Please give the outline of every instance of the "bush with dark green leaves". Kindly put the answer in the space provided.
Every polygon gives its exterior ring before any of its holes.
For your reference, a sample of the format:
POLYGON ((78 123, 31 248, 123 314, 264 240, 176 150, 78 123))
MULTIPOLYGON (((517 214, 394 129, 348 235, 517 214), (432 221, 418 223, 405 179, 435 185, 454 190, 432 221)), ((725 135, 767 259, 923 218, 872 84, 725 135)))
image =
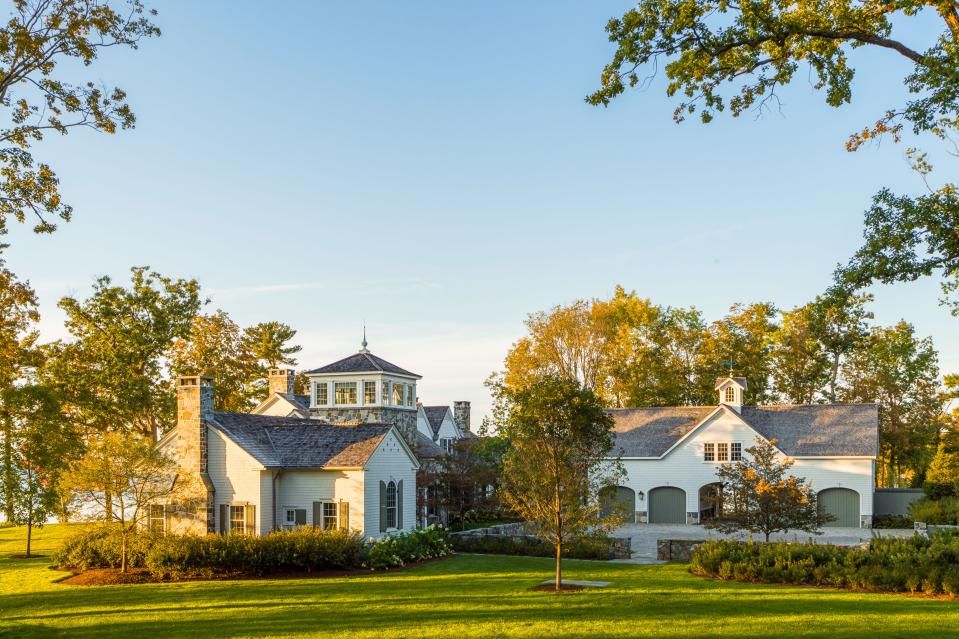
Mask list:
POLYGON ((945 530, 933 534, 931 538, 916 536, 908 538, 875 537, 866 548, 849 548, 827 545, 788 543, 769 543, 761 544, 722 540, 708 542, 693 552, 690 570, 695 574, 736 581, 819 585, 879 592, 922 592, 933 594, 959 595, 959 531, 945 530))
POLYGON ((900 515, 889 514, 887 515, 873 515, 872 526, 875 529, 914 529, 914 522, 911 517, 900 515))
MULTIPOLYGON (((68 537, 60 548, 53 553, 52 560, 58 566, 65 569, 86 570, 97 568, 119 568, 121 564, 121 555, 122 541, 119 526, 103 525, 91 529, 82 531, 68 537)), ((144 530, 127 534, 127 555, 128 567, 133 568, 143 567, 147 553, 161 538, 144 530)))
POLYGON ((932 499, 927 497, 914 502, 909 507, 909 515, 915 521, 938 525, 956 525, 959 518, 959 497, 946 497, 939 499, 932 499))
MULTIPOLYGON (((452 535, 450 539, 451 545, 457 552, 487 554, 518 555, 524 556, 547 557, 555 557, 555 549, 553 545, 541 539, 533 537, 519 537, 503 535, 452 535)), ((575 543, 565 544, 562 553, 564 558, 581 559, 595 559, 606 560, 612 558, 612 545, 609 539, 604 537, 596 537, 575 543)))
POLYGON ((365 566, 374 570, 405 565, 407 563, 441 557, 451 554, 453 549, 449 542, 449 536, 446 529, 435 526, 383 538, 371 544, 367 549, 364 561, 365 566))

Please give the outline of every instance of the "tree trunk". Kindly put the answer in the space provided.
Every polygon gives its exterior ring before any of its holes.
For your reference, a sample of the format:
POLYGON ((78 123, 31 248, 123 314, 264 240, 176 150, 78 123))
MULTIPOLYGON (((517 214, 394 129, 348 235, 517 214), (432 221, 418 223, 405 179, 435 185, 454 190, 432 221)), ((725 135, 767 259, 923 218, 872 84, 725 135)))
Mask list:
POLYGON ((557 540, 556 547, 555 584, 555 591, 561 591, 562 581, 562 542, 557 540))
POLYGON ((770 540, 770 534, 769 532, 765 532, 765 542, 768 544, 770 540))
POLYGON ((104 500, 105 520, 108 524, 113 522, 113 496, 109 489, 104 489, 104 500))
POLYGON ((13 464, 13 447, 11 439, 12 431, 10 422, 5 415, 0 414, 0 424, 3 430, 3 477, 2 482, 4 510, 4 517, 7 522, 12 522, 15 516, 14 507, 15 478, 13 464))
POLYGON ((26 549, 25 557, 30 559, 31 555, 32 527, 32 515, 28 517, 27 524, 26 549))
POLYGON ((121 534, 121 572, 126 574, 127 570, 127 541, 126 532, 124 529, 121 534))

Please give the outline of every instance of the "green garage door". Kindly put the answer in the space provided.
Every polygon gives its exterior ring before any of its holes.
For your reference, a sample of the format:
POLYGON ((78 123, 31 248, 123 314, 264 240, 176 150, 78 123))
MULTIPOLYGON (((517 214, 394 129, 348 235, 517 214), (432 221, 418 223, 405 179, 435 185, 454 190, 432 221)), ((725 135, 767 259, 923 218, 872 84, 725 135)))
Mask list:
POLYGON ((660 487, 651 490, 649 494, 649 510, 648 519, 649 523, 666 524, 686 524, 686 495, 684 490, 676 487, 660 487))
POLYGON ((608 515, 612 513, 614 509, 624 517, 624 523, 635 523, 635 493, 631 488, 620 486, 604 489, 601 495, 601 501, 604 515, 608 515))
POLYGON ((856 491, 845 488, 830 488, 819 492, 817 498, 820 511, 833 516, 835 520, 824 524, 828 527, 860 527, 860 496, 856 491))

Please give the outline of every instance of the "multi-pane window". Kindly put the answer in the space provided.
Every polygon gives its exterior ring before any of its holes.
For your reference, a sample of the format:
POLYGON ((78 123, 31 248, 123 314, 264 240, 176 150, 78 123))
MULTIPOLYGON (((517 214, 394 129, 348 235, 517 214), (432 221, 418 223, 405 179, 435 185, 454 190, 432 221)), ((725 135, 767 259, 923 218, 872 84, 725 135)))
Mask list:
POLYGON ((364 387, 364 404, 368 405, 372 405, 376 403, 376 381, 363 381, 364 387))
POLYGON ((734 442, 730 444, 731 449, 730 458, 731 461, 740 461, 742 458, 742 444, 738 442, 734 442))
POLYGON ((725 442, 717 444, 716 461, 724 462, 729 460, 729 444, 725 442))
POLYGON ((453 439, 443 438, 440 441, 440 446, 448 453, 452 453, 453 447, 453 439))
POLYGON ((230 505, 230 531, 235 534, 246 534, 246 510, 245 506, 236 506, 230 505))
POLYGON ((335 403, 338 405, 353 405, 357 404, 357 382, 335 382, 335 403))
POLYGON ((336 529, 338 526, 338 504, 334 502, 324 502, 322 505, 322 528, 326 530, 336 529))
POLYGON ((407 392, 406 405, 410 407, 414 406, 414 385, 406 385, 407 392))
POLYGON ((393 383, 392 388, 393 388, 392 397, 392 404, 398 406, 403 406, 405 398, 405 388, 403 384, 393 383))
POLYGON ((150 505, 149 524, 149 528, 150 532, 162 534, 165 533, 165 509, 164 505, 150 505))
POLYGON ((715 461, 715 445, 712 443, 704 443, 704 461, 710 462, 715 461))
POLYGON ((320 406, 324 405, 328 405, 329 401, 328 384, 325 382, 318 382, 315 386, 315 403, 320 406))
POLYGON ((391 481, 387 484, 386 493, 386 528, 396 528, 397 524, 397 487, 395 482, 391 481))
POLYGON ((384 406, 389 404, 390 392, 390 382, 386 381, 382 382, 381 402, 384 406))
POLYGON ((725 402, 730 403, 735 403, 735 390, 733 386, 728 386, 725 390, 725 402))

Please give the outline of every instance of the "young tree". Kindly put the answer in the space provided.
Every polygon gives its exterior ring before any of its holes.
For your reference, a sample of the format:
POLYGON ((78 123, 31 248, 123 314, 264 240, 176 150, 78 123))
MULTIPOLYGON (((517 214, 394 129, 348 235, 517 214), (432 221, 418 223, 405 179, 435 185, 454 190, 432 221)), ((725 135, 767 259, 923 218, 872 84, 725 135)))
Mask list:
POLYGON ((31 557, 32 529, 42 527, 49 516, 57 512, 59 505, 59 479, 68 461, 79 449, 79 438, 72 425, 63 418, 58 397, 53 389, 30 383, 0 394, 0 400, 6 407, 12 423, 9 433, 16 486, 11 505, 12 517, 8 520, 27 528, 25 557, 31 557))
POLYGON ((151 271, 146 267, 133 267, 130 287, 116 286, 109 277, 102 277, 95 283, 92 295, 83 301, 70 297, 63 298, 59 304, 67 316, 65 325, 76 341, 62 345, 53 356, 50 373, 67 395, 72 409, 92 433, 129 429, 156 437, 162 425, 171 423, 175 408, 175 397, 165 368, 176 338, 189 338, 194 319, 203 303, 196 280, 172 279, 151 271))
POLYGON ((178 488, 190 479, 179 475, 176 464, 157 449, 151 440, 141 434, 116 432, 104 434, 89 444, 83 457, 70 468, 64 480, 67 486, 83 501, 99 505, 102 509, 99 519, 117 525, 121 534, 121 572, 127 571, 127 550, 129 536, 149 518, 150 505, 172 498, 178 488))
POLYGON ((562 587, 562 553, 564 545, 587 536, 592 532, 611 528, 620 522, 616 515, 603 516, 600 495, 603 488, 614 484, 621 471, 618 461, 613 460, 612 418, 606 413, 596 395, 579 381, 554 377, 542 377, 522 389, 500 388, 501 398, 509 412, 499 431, 510 443, 503 462, 503 484, 502 497, 505 503, 530 525, 535 534, 549 541, 555 548, 555 587, 558 592, 562 587))
POLYGON ((121 46, 136 49, 141 39, 159 35, 161 31, 148 20, 156 12, 146 10, 138 0, 132 0, 117 8, 102 0, 14 0, 11 15, 0 27, 0 104, 10 109, 8 125, 0 131, 0 220, 0 235, 7 232, 7 219, 11 217, 22 223, 29 217, 35 218, 34 232, 49 233, 56 229, 53 218, 69 220, 73 209, 62 201, 57 176, 46 163, 36 164, 29 149, 49 132, 64 135, 79 127, 111 134, 134 126, 135 118, 122 89, 103 87, 92 81, 79 85, 71 84, 55 74, 61 62, 71 70, 91 65, 103 49, 121 46))
POLYGON ((244 330, 244 339, 247 348, 255 359, 264 364, 269 368, 276 368, 281 365, 296 365, 296 359, 292 356, 302 350, 301 346, 288 344, 295 336, 297 331, 289 326, 280 322, 272 321, 257 324, 244 330))
POLYGON ((879 407, 880 455, 882 462, 877 469, 879 486, 921 485, 926 467, 935 449, 940 425, 941 401, 938 395, 938 355, 930 338, 919 339, 911 325, 903 321, 892 327, 874 328, 863 346, 850 354, 843 367, 842 374, 845 384, 840 393, 841 399, 846 402, 877 403, 879 407))
POLYGON ((766 441, 757 437, 755 445, 746 449, 742 459, 734 464, 724 464, 717 471, 717 476, 722 485, 722 501, 721 516, 707 521, 704 525, 729 533, 745 530, 754 533, 762 533, 768 543, 771 533, 798 530, 819 534, 820 528, 833 518, 819 511, 815 493, 806 480, 789 474, 793 462, 789 459, 781 459, 774 440, 766 441))
MULTIPOLYGON (((905 105, 890 106, 876 123, 850 135, 846 147, 853 152, 869 141, 888 135, 898 142, 904 128, 952 148, 959 129, 959 96, 956 73, 959 63, 959 8, 955 1, 906 0, 902 2, 844 0, 812 6, 783 0, 757 3, 714 3, 703 0, 642 0, 620 18, 609 20, 606 29, 617 50, 601 75, 602 87, 586 98, 593 105, 606 105, 630 86, 646 86, 658 69, 665 70, 667 96, 682 96, 673 116, 678 123, 698 111, 704 124, 726 109, 734 116, 778 102, 777 89, 790 83, 804 66, 816 80, 815 89, 825 90, 826 103, 835 108, 851 101, 854 72, 848 53, 854 48, 871 48, 907 61, 913 69, 902 81, 910 97, 905 105), (939 31, 913 28, 912 43, 893 37, 893 28, 916 22, 933 10, 940 16, 939 31)), ((949 182, 920 197, 898 195, 885 188, 877 194, 866 214, 865 244, 836 275, 840 285, 861 288, 873 282, 909 281, 940 272, 947 297, 959 290, 959 249, 954 230, 959 222, 959 190, 949 182)), ((927 184, 931 167, 921 153, 913 152, 913 167, 927 184)), ((959 303, 952 301, 954 313, 959 313, 959 303)))

